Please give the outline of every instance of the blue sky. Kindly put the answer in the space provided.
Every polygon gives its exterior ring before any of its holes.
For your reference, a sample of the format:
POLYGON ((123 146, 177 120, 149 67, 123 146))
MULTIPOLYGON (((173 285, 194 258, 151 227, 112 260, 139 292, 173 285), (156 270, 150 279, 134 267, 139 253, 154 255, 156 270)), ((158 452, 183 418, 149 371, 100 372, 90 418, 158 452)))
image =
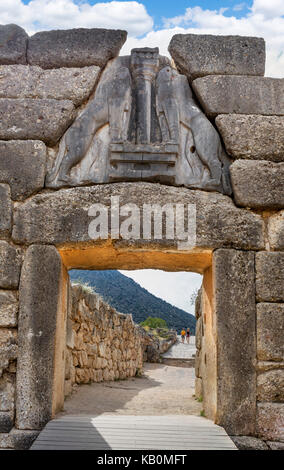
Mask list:
MULTIPOLYGON (((139 3, 143 3, 147 9, 148 13, 153 17, 156 29, 162 26, 162 17, 171 17, 183 14, 187 7, 192 7, 199 6, 204 9, 217 10, 221 8, 225 8, 229 9, 223 14, 227 16, 232 15, 232 14, 238 18, 242 17, 247 12, 249 7, 252 5, 252 1, 247 1, 245 2, 233 0, 183 0, 173 1, 175 0, 143 0, 139 3), (233 9, 236 5, 241 6, 240 10, 235 10, 233 9)), ((100 2, 94 0, 90 0, 88 3, 92 5, 100 2)), ((29 2, 26 0, 25 4, 29 2)))

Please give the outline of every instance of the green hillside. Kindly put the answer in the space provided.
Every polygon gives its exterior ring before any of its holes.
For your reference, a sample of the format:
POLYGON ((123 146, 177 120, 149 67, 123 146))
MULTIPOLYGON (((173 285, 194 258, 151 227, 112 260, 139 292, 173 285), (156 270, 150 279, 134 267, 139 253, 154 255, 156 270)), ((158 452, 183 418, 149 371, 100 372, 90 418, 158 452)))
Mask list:
POLYGON ((122 313, 133 315, 133 319, 137 324, 143 321, 148 317, 159 317, 165 320, 169 328, 175 329, 179 332, 183 328, 189 327, 193 333, 195 330, 195 317, 181 309, 173 306, 167 302, 153 295, 133 280, 114 270, 99 271, 77 270, 73 270, 69 272, 71 281, 79 280, 92 286, 94 290, 102 296, 106 302, 122 313))

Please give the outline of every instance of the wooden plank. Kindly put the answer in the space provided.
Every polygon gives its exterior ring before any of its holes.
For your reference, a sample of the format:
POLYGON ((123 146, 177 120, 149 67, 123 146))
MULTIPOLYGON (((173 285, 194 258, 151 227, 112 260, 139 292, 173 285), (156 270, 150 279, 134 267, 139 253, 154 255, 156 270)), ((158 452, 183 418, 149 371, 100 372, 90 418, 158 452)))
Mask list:
POLYGON ((216 449, 225 450, 236 449, 236 447, 224 430, 224 429, 201 417, 176 415, 172 416, 118 416, 109 415, 92 417, 86 416, 65 417, 51 421, 40 434, 31 449, 70 449, 125 450, 138 449, 165 450, 188 450, 199 449, 203 450, 216 449))

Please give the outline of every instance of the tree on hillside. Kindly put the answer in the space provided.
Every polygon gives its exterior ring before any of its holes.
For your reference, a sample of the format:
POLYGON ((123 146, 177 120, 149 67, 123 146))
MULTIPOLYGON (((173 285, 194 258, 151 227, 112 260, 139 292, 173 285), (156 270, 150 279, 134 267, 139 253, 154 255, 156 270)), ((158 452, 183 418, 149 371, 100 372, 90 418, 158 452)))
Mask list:
POLYGON ((156 317, 148 317, 146 320, 140 323, 141 326, 147 326, 151 328, 164 328, 168 329, 168 327, 166 321, 160 318, 156 317))
POLYGON ((195 288, 191 294, 190 299, 190 303, 191 305, 195 305, 195 302, 198 295, 199 289, 197 288, 195 288))

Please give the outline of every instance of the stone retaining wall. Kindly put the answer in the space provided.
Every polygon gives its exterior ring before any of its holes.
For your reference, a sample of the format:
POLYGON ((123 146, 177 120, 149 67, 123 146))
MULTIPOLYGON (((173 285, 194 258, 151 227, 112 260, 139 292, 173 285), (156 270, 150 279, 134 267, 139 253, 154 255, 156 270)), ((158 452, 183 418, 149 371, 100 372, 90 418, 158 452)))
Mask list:
POLYGON ((72 307, 68 313, 67 326, 67 344, 65 372, 65 397, 71 393, 73 385, 85 383, 124 379, 138 375, 142 372, 144 343, 138 326, 133 323, 132 316, 119 313, 102 300, 100 296, 95 293, 88 292, 81 286, 73 285, 72 290, 72 307))

